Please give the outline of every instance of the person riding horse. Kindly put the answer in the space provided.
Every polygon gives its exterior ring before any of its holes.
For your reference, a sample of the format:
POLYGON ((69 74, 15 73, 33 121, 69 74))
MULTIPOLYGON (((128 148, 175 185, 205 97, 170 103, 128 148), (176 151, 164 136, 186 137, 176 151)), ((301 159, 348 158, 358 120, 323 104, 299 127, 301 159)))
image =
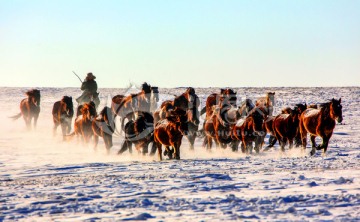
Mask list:
POLYGON ((81 96, 76 99, 76 100, 80 106, 81 105, 85 103, 89 103, 90 101, 94 101, 96 108, 97 108, 100 103, 99 96, 98 98, 99 93, 97 91, 97 84, 95 80, 96 79, 96 75, 95 77, 91 72, 89 73, 88 73, 84 81, 83 83, 82 81, 81 89, 83 92, 81 96))

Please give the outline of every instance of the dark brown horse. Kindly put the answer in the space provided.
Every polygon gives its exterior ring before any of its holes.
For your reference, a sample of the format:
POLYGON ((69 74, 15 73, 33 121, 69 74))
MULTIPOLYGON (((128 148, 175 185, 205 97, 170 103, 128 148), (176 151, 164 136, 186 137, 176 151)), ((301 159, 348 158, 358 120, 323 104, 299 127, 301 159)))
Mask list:
POLYGON ((115 126, 114 115, 110 107, 105 106, 99 114, 92 122, 92 128, 94 136, 94 140, 95 144, 94 147, 96 148, 98 144, 99 137, 103 137, 104 143, 108 154, 110 151, 110 149, 113 145, 112 135, 113 135, 115 128, 115 126))
POLYGON ((61 100, 54 103, 52 111, 54 125, 53 132, 54 136, 56 133, 57 128, 60 124, 62 130, 63 140, 65 140, 65 136, 70 133, 72 120, 74 113, 72 98, 68 96, 64 96, 61 100))
POLYGON ((74 127, 74 134, 71 135, 73 135, 80 136, 82 141, 86 143, 89 143, 92 136, 93 136, 92 123, 93 120, 96 116, 96 110, 95 106, 89 103, 86 103, 82 105, 81 111, 81 115, 77 116, 75 120, 74 127))
POLYGON ((162 161, 162 145, 164 145, 166 150, 165 150, 164 154, 169 156, 170 159, 174 158, 176 159, 180 159, 180 149, 182 138, 188 129, 187 117, 183 115, 173 115, 175 116, 170 116, 165 119, 160 120, 156 125, 154 131, 154 139, 156 146, 158 150, 159 160, 162 161), (170 146, 174 148, 174 150, 170 150, 170 146))
MULTIPOLYGON (((275 135, 275 132, 273 128, 273 121, 275 118, 275 116, 268 116, 265 120, 265 128, 268 134, 270 135, 269 140, 269 144, 264 151, 266 151, 273 147, 277 141, 277 139, 275 135)), ((301 139, 299 130, 297 124, 296 129, 297 127, 297 133, 294 139, 295 146, 300 146, 301 144, 301 139)), ((300 115, 307 107, 306 103, 304 104, 303 104, 300 103, 295 105, 296 106, 299 113, 300 115)), ((281 114, 291 114, 293 111, 293 109, 289 107, 286 107, 281 110, 281 114)))
POLYGON ((268 115, 273 115, 273 108, 275 104, 275 92, 269 92, 263 97, 261 97, 256 100, 255 105, 258 106, 262 106, 266 107, 268 115))
MULTIPOLYGON (((154 129, 154 119, 150 113, 146 112, 138 112, 135 119, 127 122, 124 129, 125 133, 125 139, 123 144, 121 148, 117 154, 121 154, 125 152, 128 148, 131 154, 132 152, 132 144, 134 144, 136 149, 144 155, 148 153, 148 144, 154 141, 154 137, 153 133, 154 129)), ((151 151, 151 155, 155 154, 156 150, 155 144, 154 142, 151 151)))
POLYGON ((298 132, 299 118, 299 116, 301 113, 298 108, 298 107, 293 108, 295 109, 291 109, 290 114, 280 114, 274 118, 273 123, 273 132, 279 142, 281 149, 281 151, 285 151, 285 146, 288 141, 290 150, 293 146, 293 141, 296 136, 298 132))
POLYGON ((34 89, 31 90, 26 92, 27 98, 23 99, 20 103, 20 113, 12 117, 9 117, 15 120, 16 120, 23 116, 25 122, 28 130, 32 129, 31 128, 31 124, 33 118, 34 119, 33 126, 34 124, 34 128, 36 128, 37 122, 39 116, 40 110, 40 98, 41 100, 40 90, 34 89))
POLYGON ((306 149, 307 132, 309 133, 312 144, 312 149, 310 153, 311 155, 315 155, 316 149, 323 149, 323 154, 325 154, 327 150, 328 144, 331 137, 336 124, 336 120, 340 123, 343 121, 342 112, 341 98, 337 100, 333 98, 330 102, 326 103, 320 105, 320 109, 316 109, 308 108, 301 114, 300 119, 300 124, 299 124, 302 141, 303 148, 306 149), (322 143, 320 146, 316 146, 315 141, 316 136, 322 137, 322 143))
POLYGON ((236 106, 236 99, 237 101, 236 93, 234 90, 227 88, 229 89, 222 89, 220 90, 220 94, 216 93, 211 94, 207 97, 205 107, 200 111, 200 115, 203 115, 206 111, 206 117, 210 117, 212 115, 213 111, 213 106, 215 105, 219 105, 220 99, 221 98, 226 98, 229 102, 230 105, 235 106, 236 106))
POLYGON ((265 133, 264 130, 264 121, 266 117, 266 113, 263 111, 267 108, 261 107, 255 107, 248 115, 245 119, 240 119, 237 123, 232 129, 232 134, 231 136, 234 141, 232 145, 232 149, 236 151, 240 142, 242 142, 241 149, 243 153, 252 153, 253 146, 253 142, 255 142, 255 146, 254 148, 257 153, 260 151, 261 146, 261 142, 259 142, 265 133))

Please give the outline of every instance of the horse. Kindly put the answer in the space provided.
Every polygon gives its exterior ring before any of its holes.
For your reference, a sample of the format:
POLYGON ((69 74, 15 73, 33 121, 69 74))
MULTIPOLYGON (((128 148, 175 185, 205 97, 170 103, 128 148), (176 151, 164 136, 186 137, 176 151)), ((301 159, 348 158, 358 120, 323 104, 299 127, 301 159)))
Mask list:
POLYGON ((82 105, 81 111, 81 115, 77 116, 75 120, 74 127, 74 133, 69 136, 75 135, 78 136, 81 136, 81 140, 86 143, 89 143, 90 140, 93 135, 92 124, 93 119, 96 117, 96 110, 95 106, 90 103, 86 103, 82 105))
POLYGON ((264 121, 266 117, 266 113, 264 113, 265 107, 254 107, 250 112, 246 118, 239 119, 236 124, 232 127, 231 136, 233 140, 232 148, 235 152, 240 142, 242 142, 241 149, 243 153, 252 153, 253 146, 252 145, 255 141, 255 146, 254 148, 257 153, 259 153, 261 147, 261 142, 259 142, 264 134, 264 121))
POLYGON ((309 133, 312 144, 312 149, 310 153, 311 155, 315 154, 316 150, 320 150, 323 149, 323 154, 325 155, 327 150, 328 144, 331 137, 337 121, 337 122, 341 123, 343 119, 342 115, 342 111, 341 98, 337 100, 333 98, 329 102, 321 104, 319 109, 307 108, 300 116, 300 121, 299 125, 303 148, 305 151, 306 147, 307 133, 309 133), (316 136, 322 137, 322 144, 316 147, 315 140, 316 136))
POLYGON ((207 97, 205 107, 200 111, 200 115, 202 115, 205 113, 206 113, 206 117, 210 117, 212 115, 213 109, 212 107, 215 105, 218 105, 221 97, 226 97, 228 100, 230 105, 235 106, 236 106, 236 102, 237 98, 236 97, 236 92, 233 90, 228 88, 226 89, 220 89, 220 94, 216 93, 213 93, 211 94, 207 97))
POLYGON ((273 112, 273 108, 275 104, 275 98, 274 100, 275 94, 275 92, 269 92, 263 97, 261 97, 256 100, 255 105, 258 106, 264 106, 268 109, 267 110, 268 115, 272 116, 273 112))
POLYGON ((150 97, 151 99, 152 90, 151 85, 145 82, 142 84, 142 88, 141 92, 137 93, 136 96, 136 102, 134 107, 133 108, 133 109, 136 113, 136 111, 146 112, 150 113, 150 108, 151 104, 150 97))
MULTIPOLYGON (((131 154, 132 152, 132 144, 134 144, 139 153, 141 151, 144 155, 148 153, 148 147, 149 143, 154 141, 154 137, 153 133, 154 129, 154 119, 151 113, 145 112, 140 112, 140 111, 136 113, 136 118, 127 122, 124 129, 125 135, 125 139, 123 144, 121 148, 117 154, 121 154, 125 152, 128 148, 131 154)), ((150 153, 151 155, 155 154, 156 150, 155 144, 154 142, 150 153)))
POLYGON ((150 112, 153 113, 157 110, 157 104, 159 101, 159 94, 158 87, 152 86, 151 88, 150 105, 150 112))
POLYGON ((188 132, 186 133, 186 137, 189 141, 191 151, 193 148, 194 150, 194 145, 195 139, 197 135, 198 127, 200 122, 199 117, 199 113, 198 108, 200 104, 199 98, 196 94, 194 88, 188 87, 185 92, 180 95, 175 97, 173 101, 169 100, 164 101, 161 105, 159 109, 154 113, 154 123, 156 124, 160 119, 164 119, 168 116, 170 116, 173 111, 177 112, 177 115, 183 115, 187 117, 188 128, 188 132))
POLYGON ((221 96, 218 106, 213 106, 214 112, 213 110, 211 116, 206 118, 204 122, 203 128, 205 133, 205 136, 203 144, 204 147, 208 147, 206 148, 211 150, 213 138, 217 146, 221 145, 222 148, 226 148, 227 144, 232 143, 231 132, 232 127, 240 117, 240 113, 235 109, 230 104, 229 98, 225 96, 221 96))
POLYGON ((39 116, 40 110, 40 98, 41 100, 40 90, 36 89, 33 89, 26 92, 27 98, 23 99, 20 103, 20 113, 14 116, 10 117, 14 120, 15 120, 19 119, 22 115, 28 130, 32 129, 31 128, 31 123, 33 118, 34 120, 33 125, 35 130, 37 125, 37 121, 39 116))
POLYGON ((70 133, 72 120, 74 113, 72 98, 72 97, 67 96, 63 96, 61 100, 54 103, 52 111, 53 120, 54 124, 53 133, 55 136, 58 125, 61 125, 63 140, 65 140, 65 136, 70 133))
POLYGON ((246 117, 255 106, 251 99, 245 99, 245 100, 239 107, 239 112, 241 117, 246 117))
POLYGON ((281 149, 282 152, 286 151, 285 150, 285 146, 288 141, 290 150, 293 146, 293 141, 296 136, 298 132, 299 118, 299 116, 301 113, 298 108, 298 107, 293 108, 295 109, 291 109, 290 114, 280 114, 275 117, 273 121, 273 133, 275 134, 276 138, 279 142, 281 149))
MULTIPOLYGON (((273 120, 274 120, 276 116, 268 116, 265 120, 265 127, 267 134, 268 132, 270 136, 269 139, 269 144, 264 151, 266 151, 273 147, 277 141, 274 130, 273 129, 273 120)), ((301 140, 299 131, 297 128, 297 134, 294 139, 295 147, 300 146, 301 144, 301 140)), ((304 106, 304 104, 299 103, 299 104, 294 105, 297 107, 300 115, 307 107, 306 102, 304 106)), ((281 114, 291 114, 292 112, 292 108, 290 107, 285 107, 281 110, 281 114)), ((298 125, 295 127, 298 128, 298 125)))
POLYGON ((87 104, 91 106, 90 113, 91 111, 91 116, 95 116, 93 117, 97 116, 96 106, 94 101, 90 101, 89 103, 85 103, 81 105, 80 105, 77 107, 76 116, 77 117, 81 115, 82 115, 82 111, 81 111, 84 106, 84 104, 87 104))
POLYGON ((175 159, 180 159, 180 148, 183 135, 186 134, 187 129, 188 131, 187 117, 183 115, 173 115, 159 121, 156 125, 154 131, 154 141, 156 145, 158 152, 159 160, 162 161, 162 145, 164 145, 166 150, 165 149, 164 155, 168 155, 171 160, 174 156, 175 159), (174 150, 170 150, 170 146, 174 147, 174 150))
POLYGON ((91 125, 94 136, 94 141, 95 143, 94 148, 96 148, 98 144, 99 137, 102 137, 104 141, 105 147, 107 151, 108 155, 110 153, 110 149, 113 145, 113 143, 112 136, 115 130, 115 127, 114 114, 112 113, 112 109, 106 106, 101 110, 101 111, 97 117, 93 120, 91 125))

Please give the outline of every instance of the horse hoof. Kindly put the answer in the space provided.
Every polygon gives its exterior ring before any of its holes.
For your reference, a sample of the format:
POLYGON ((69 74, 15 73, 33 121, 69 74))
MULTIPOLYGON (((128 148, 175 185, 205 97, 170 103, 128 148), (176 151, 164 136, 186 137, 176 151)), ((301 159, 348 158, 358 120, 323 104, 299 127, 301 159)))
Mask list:
POLYGON ((313 149, 310 153, 311 157, 312 156, 314 155, 316 151, 314 150, 313 149))

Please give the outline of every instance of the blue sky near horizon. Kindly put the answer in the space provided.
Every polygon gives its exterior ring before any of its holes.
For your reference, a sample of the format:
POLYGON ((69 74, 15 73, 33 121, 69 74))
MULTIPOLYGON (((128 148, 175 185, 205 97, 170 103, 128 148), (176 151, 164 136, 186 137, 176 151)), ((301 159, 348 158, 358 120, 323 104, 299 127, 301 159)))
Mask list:
POLYGON ((284 0, 268 1, 214 1, 210 0, 188 1, 142 1, 138 0, 116 1, 50 1, 0 0, 0 72, 2 77, 0 86, 18 86, 41 87, 45 86, 72 87, 79 87, 79 80, 72 74, 72 70, 82 76, 91 71, 96 75, 99 87, 125 87, 129 82, 140 83, 144 81, 163 87, 190 86, 200 87, 293 86, 360 86, 360 1, 320 0, 288 1, 284 0))

